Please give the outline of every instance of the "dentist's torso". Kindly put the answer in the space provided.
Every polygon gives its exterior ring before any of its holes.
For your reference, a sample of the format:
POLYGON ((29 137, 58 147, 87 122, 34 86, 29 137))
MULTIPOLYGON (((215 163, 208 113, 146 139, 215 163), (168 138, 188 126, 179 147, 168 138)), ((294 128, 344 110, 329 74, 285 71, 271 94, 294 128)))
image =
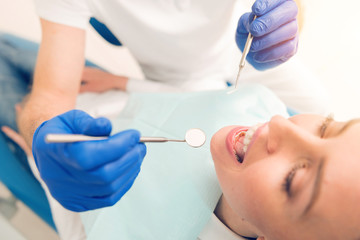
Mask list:
POLYGON ((200 88, 205 86, 199 82, 205 81, 210 85, 215 83, 216 87, 224 85, 225 80, 232 78, 240 53, 235 43, 235 34, 238 18, 246 11, 251 10, 245 8, 241 1, 229 0, 121 0, 88 0, 89 9, 98 20, 102 21, 131 52, 141 65, 146 78, 157 81, 166 82, 183 87, 187 84, 199 84, 200 88))
POLYGON ((62 24, 85 29, 88 25, 89 18, 94 17, 105 24, 118 39, 128 48, 139 63, 147 79, 167 83, 184 89, 199 90, 224 88, 226 81, 235 79, 237 68, 240 57, 240 52, 235 43, 235 36, 238 20, 242 14, 251 10, 252 0, 247 0, 35 0, 38 15, 46 20, 62 24))

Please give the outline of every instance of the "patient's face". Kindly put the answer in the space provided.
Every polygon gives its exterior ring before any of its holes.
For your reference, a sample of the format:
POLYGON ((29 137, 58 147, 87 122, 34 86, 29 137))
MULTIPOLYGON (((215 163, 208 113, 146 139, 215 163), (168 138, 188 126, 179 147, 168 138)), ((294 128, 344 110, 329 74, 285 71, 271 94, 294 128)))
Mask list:
POLYGON ((249 224, 261 235, 269 239, 355 239, 359 237, 360 213, 360 120, 353 120, 348 124, 341 122, 332 121, 316 115, 300 115, 287 119, 278 116, 273 117, 271 121, 258 127, 254 134, 244 134, 248 128, 236 126, 225 127, 215 134, 211 143, 211 149, 217 174, 225 199, 232 209, 241 219, 249 224), (244 157, 244 145, 248 146, 244 157))

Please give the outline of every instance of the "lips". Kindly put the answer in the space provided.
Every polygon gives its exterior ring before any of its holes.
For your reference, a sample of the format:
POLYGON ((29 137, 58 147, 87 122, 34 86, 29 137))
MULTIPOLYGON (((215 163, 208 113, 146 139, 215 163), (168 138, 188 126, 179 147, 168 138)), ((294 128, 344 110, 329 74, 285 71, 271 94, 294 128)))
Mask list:
POLYGON ((234 156, 239 163, 243 163, 244 158, 245 154, 244 147, 245 146, 244 142, 246 134, 246 132, 251 128, 249 127, 242 126, 240 127, 234 128, 228 135, 226 140, 228 149, 230 153, 234 155, 234 156))
POLYGON ((235 159, 240 163, 243 163, 246 155, 247 155, 248 149, 250 149, 253 143, 256 139, 266 124, 258 124, 251 127, 238 127, 232 130, 228 135, 227 140, 227 144, 229 151, 233 154, 235 159))

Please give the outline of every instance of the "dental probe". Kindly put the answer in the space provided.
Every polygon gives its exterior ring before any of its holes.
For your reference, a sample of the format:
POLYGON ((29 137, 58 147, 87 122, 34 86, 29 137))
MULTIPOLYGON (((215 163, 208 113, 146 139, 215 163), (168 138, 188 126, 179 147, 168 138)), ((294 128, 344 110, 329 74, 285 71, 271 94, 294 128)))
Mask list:
MULTIPOLYGON (((246 58, 250 50, 253 39, 253 35, 249 32, 248 36, 240 62, 239 67, 239 68, 235 84, 235 88, 227 93, 230 94, 236 91, 237 91, 239 78, 240 78, 240 74, 242 70, 245 66, 246 60, 246 58)), ((253 19, 253 21, 257 18, 256 14, 253 19)))
MULTIPOLYGON (((205 143, 206 139, 206 135, 202 130, 198 129, 189 129, 186 133, 184 140, 180 139, 171 139, 163 137, 141 137, 139 142, 152 142, 156 143, 167 142, 186 142, 190 146, 196 148, 201 147, 205 143)), ((87 141, 104 140, 109 137, 97 137, 78 134, 47 134, 45 140, 48 143, 67 143, 87 141)))

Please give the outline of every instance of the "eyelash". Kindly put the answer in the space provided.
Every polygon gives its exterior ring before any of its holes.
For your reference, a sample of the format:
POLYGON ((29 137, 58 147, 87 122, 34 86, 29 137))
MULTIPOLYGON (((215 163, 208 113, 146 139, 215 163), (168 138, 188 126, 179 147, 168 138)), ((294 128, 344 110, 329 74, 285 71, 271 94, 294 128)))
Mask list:
POLYGON ((284 181, 282 185, 282 189, 286 192, 289 197, 291 197, 291 185, 296 173, 299 169, 303 169, 308 167, 309 164, 305 162, 300 162, 302 163, 297 163, 290 171, 286 176, 284 181))
MULTIPOLYGON (((308 163, 304 162, 300 162, 293 166, 293 167, 290 171, 286 176, 283 182, 282 187, 283 191, 285 191, 290 198, 291 196, 291 185, 296 173, 299 169, 307 168, 308 167, 308 163)), ((332 114, 331 114, 324 120, 320 127, 320 137, 323 138, 325 134, 326 130, 329 125, 332 120, 333 122, 333 118, 332 114)))

